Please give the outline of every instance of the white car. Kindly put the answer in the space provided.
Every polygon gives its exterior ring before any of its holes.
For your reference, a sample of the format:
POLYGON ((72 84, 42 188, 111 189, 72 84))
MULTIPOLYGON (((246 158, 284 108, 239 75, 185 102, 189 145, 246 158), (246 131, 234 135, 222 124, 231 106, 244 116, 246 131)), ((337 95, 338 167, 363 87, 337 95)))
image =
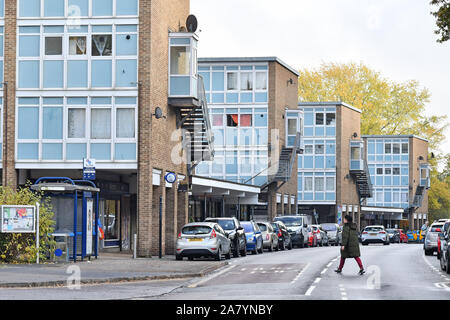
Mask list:
POLYGON ((372 225, 374 226, 369 226, 365 227, 361 234, 361 241, 363 245, 367 245, 370 243, 382 243, 385 245, 389 245, 390 243, 389 236, 384 227, 385 226, 379 225, 372 225))
POLYGON ((197 257, 213 257, 220 262, 224 254, 226 259, 231 259, 231 241, 228 234, 222 229, 218 223, 206 222, 200 222, 196 223, 190 223, 184 226, 177 239, 176 246, 176 260, 181 260, 186 256, 190 261, 197 257))

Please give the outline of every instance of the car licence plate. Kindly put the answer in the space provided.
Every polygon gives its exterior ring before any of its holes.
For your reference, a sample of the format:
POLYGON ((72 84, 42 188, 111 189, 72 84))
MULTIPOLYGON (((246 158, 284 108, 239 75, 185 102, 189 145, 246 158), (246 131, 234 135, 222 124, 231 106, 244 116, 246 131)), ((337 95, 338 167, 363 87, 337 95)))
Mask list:
POLYGON ((376 236, 378 234, 374 233, 370 233, 371 236, 376 236))
POLYGON ((191 242, 200 242, 204 240, 201 238, 192 238, 188 240, 191 242))

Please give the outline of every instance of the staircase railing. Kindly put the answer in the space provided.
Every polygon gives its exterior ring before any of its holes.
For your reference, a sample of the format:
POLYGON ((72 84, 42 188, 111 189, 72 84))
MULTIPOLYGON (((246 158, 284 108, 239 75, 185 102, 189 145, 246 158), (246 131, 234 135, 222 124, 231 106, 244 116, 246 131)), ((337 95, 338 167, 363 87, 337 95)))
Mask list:
POLYGON ((200 75, 198 75, 198 84, 197 88, 198 94, 198 98, 201 104, 203 116, 205 127, 205 131, 206 137, 208 144, 208 160, 213 160, 215 152, 214 149, 214 136, 212 130, 212 126, 210 120, 207 101, 206 97, 203 77, 200 75))
POLYGON ((373 185, 372 183, 370 174, 367 161, 363 160, 365 173, 366 173, 368 186, 369 194, 370 195, 369 198, 372 198, 373 196, 373 185))

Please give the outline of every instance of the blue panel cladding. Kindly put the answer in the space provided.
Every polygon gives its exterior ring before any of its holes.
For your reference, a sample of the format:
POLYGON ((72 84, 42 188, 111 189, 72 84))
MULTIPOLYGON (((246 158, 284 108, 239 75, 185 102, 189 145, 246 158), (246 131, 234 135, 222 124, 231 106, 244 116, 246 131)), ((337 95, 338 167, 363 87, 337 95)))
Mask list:
POLYGON ((61 59, 56 61, 48 60, 44 61, 43 68, 44 69, 43 82, 44 88, 63 88, 64 63, 61 59))
POLYGON ((326 156, 326 168, 328 169, 332 169, 336 167, 336 157, 334 156, 326 156))
POLYGON ((210 72, 199 72, 199 75, 203 78, 205 90, 206 92, 210 91, 211 85, 210 86, 210 81, 211 77, 210 72))
POLYGON ((396 186, 400 186, 400 176, 394 176, 392 179, 392 185, 396 186))
POLYGON ((325 199, 325 194, 322 192, 316 192, 315 195, 315 200, 322 201, 325 199))
POLYGON ((305 127, 304 130, 304 135, 310 137, 314 136, 314 128, 312 127, 305 127))
POLYGON ((37 143, 18 143, 18 147, 17 154, 18 160, 38 160, 39 154, 38 156, 39 150, 39 144, 37 143))
POLYGON ((112 60, 93 60, 91 64, 92 66, 91 77, 92 75, 92 87, 100 87, 98 88, 107 87, 112 87, 112 60))
POLYGON ((241 93, 240 96, 240 102, 243 103, 252 103, 253 101, 253 94, 251 93, 241 93))
POLYGON ((229 103, 238 103, 239 101, 239 95, 236 93, 227 93, 226 96, 226 102, 229 103))
POLYGON ((63 145, 60 143, 43 143, 42 146, 42 159, 45 160, 63 160, 63 145))
POLYGON ((315 130, 315 136, 324 136, 324 128, 322 127, 316 127, 315 130))
POLYGON ((268 101, 268 94, 266 93, 256 92, 255 95, 255 102, 258 103, 267 103, 268 101))
POLYGON ((181 76, 183 77, 177 76, 170 76, 170 95, 175 96, 189 96, 190 94, 190 77, 188 76, 181 76))
POLYGON ((93 158, 97 160, 111 160, 111 144, 109 143, 93 143, 90 145, 91 151, 90 149, 90 154, 91 158, 93 158))
POLYGON ((305 201, 310 201, 314 200, 314 193, 304 193, 303 196, 304 196, 303 199, 305 201))
POLYGON ((63 0, 44 0, 44 16, 47 17, 64 17, 64 13, 65 1, 63 0))
POLYGON ((136 160, 136 144, 134 143, 116 143, 115 146, 115 159, 118 160, 136 160))
POLYGON ((95 16, 112 16, 113 12, 113 0, 92 0, 92 15, 95 16))
POLYGON ((22 17, 39 17, 40 15, 40 0, 20 0, 19 3, 19 16, 22 17))
POLYGON ((138 0, 116 0, 116 15, 119 16, 134 16, 138 15, 138 0))
POLYGON ((224 91, 224 73, 222 72, 213 72, 212 75, 212 91, 224 91))
POLYGON ((43 107, 43 139, 63 139, 63 107, 43 107))
POLYGON ((137 59, 128 59, 126 60, 116 60, 116 87, 137 87, 137 59))
POLYGON ((306 112, 304 115, 305 122, 305 126, 310 126, 314 125, 314 118, 313 120, 314 114, 310 112, 306 112))
POLYGON ((19 88, 39 88, 39 61, 19 61, 19 88))
POLYGON ((27 107, 25 108, 19 107, 18 112, 18 139, 39 139, 39 107, 27 107))
POLYGON ((305 156, 303 157, 304 159, 304 164, 303 162, 304 169, 313 169, 314 167, 314 157, 312 156, 305 156))
POLYGON ((86 88, 88 85, 88 62, 83 60, 74 60, 67 62, 67 86, 70 88, 86 88))
POLYGON ((320 169, 324 169, 324 156, 315 156, 315 168, 320 169))
POLYGON ((328 201, 335 201, 336 199, 336 194, 334 193, 327 192, 325 195, 325 200, 328 201))
POLYGON ((82 16, 88 16, 89 12, 89 0, 68 0, 68 15, 71 16, 77 17, 82 16))
POLYGON ((119 56, 128 56, 137 55, 137 35, 135 34, 117 34, 116 37, 116 55, 119 56))
POLYGON ((225 102, 224 98, 224 94, 222 93, 213 93, 212 96, 212 103, 215 104, 223 104, 225 102))
POLYGON ((40 55, 40 36, 38 35, 34 36, 28 36, 22 35, 20 36, 19 37, 19 57, 39 57, 40 55))
POLYGON ((87 157, 86 147, 86 143, 69 143, 67 144, 66 145, 66 159, 69 160, 82 160, 82 159, 87 157))

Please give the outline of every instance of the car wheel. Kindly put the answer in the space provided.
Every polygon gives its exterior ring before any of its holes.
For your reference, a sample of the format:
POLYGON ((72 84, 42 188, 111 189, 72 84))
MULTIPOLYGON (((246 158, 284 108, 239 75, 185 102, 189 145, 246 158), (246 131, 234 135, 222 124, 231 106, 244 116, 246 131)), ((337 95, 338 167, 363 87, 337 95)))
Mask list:
POLYGON ((426 256, 430 256, 431 254, 430 255, 430 250, 424 249, 424 253, 426 256))
POLYGON ((284 240, 281 242, 280 248, 283 252, 286 248, 286 246, 284 240))
POLYGON ((222 254, 221 247, 219 247, 216 255, 215 258, 216 261, 221 261, 222 259, 222 254))
POLYGON ((440 262, 440 266, 442 271, 446 271, 446 267, 444 262, 443 255, 441 255, 439 262, 440 262))
POLYGON ((231 247, 231 245, 228 252, 225 256, 225 259, 229 260, 230 259, 231 259, 232 252, 231 247))
POLYGON ((235 244, 233 252, 233 256, 234 258, 238 258, 239 256, 239 252, 240 254, 239 249, 240 249, 239 246, 239 240, 237 240, 236 244, 235 244))
POLYGON ((304 248, 305 246, 304 239, 303 235, 300 240, 300 248, 304 248))
POLYGON ((364 246, 367 246, 369 244, 365 242, 362 242, 363 247, 364 246))
POLYGON ((293 248, 292 240, 289 241, 288 250, 292 250, 293 248))
POLYGON ((240 252, 241 256, 245 257, 247 254, 247 245, 245 241, 244 246, 244 247, 242 251, 240 252))
POLYGON ((279 242, 277 239, 277 245, 275 247, 275 251, 277 251, 277 253, 280 249, 279 246, 279 242))
POLYGON ((189 262, 190 261, 193 261, 195 259, 192 257, 188 257, 189 262))
POLYGON ((261 245, 259 251, 260 254, 263 254, 264 252, 263 242, 261 240, 261 245))
POLYGON ((183 260, 183 257, 180 255, 176 255, 176 260, 179 261, 183 260))

